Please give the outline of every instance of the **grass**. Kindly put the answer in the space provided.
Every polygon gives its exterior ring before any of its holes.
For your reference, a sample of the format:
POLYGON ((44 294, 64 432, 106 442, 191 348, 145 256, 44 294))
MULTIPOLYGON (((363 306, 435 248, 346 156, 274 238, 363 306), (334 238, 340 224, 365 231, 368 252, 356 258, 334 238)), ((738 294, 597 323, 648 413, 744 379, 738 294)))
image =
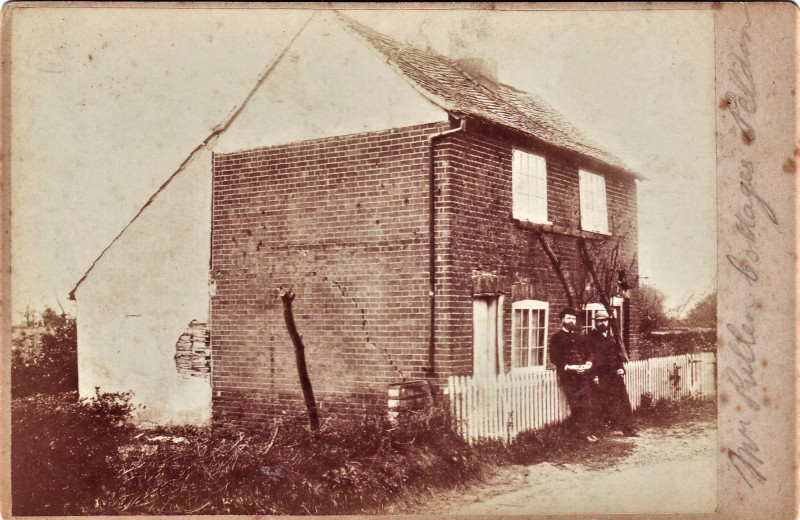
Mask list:
POLYGON ((308 430, 304 416, 286 417, 258 429, 244 430, 222 425, 204 428, 160 428, 152 430, 135 430, 118 425, 119 413, 109 422, 102 416, 91 415, 98 406, 66 396, 62 399, 31 399, 17 402, 13 413, 14 433, 12 476, 15 515, 123 515, 224 514, 352 514, 383 509, 403 490, 450 486, 480 473, 480 465, 471 448, 451 430, 446 410, 435 408, 424 412, 403 414, 395 424, 389 421, 385 412, 362 415, 361 420, 328 419, 316 433, 308 430), (69 434, 71 417, 85 417, 86 426, 80 433, 69 434))
MULTIPOLYGON (((14 442, 12 446, 12 478, 15 515, 47 514, 138 515, 209 514, 354 514, 385 513, 408 497, 425 497, 438 490, 458 487, 508 464, 580 464, 593 469, 619 462, 631 454, 634 445, 625 438, 605 435, 597 444, 574 438, 569 422, 523 433, 507 446, 489 441, 471 448, 450 429, 448 411, 440 408, 402 416, 397 424, 389 422, 385 413, 366 414, 357 421, 329 418, 316 433, 308 430, 304 416, 282 418, 259 429, 243 430, 228 426, 165 428, 139 431, 121 423, 127 408, 125 399, 98 396, 95 401, 78 402, 72 393, 68 398, 15 400, 12 410, 14 442)), ((711 420, 716 411, 715 402, 657 402, 641 408, 636 414, 640 429, 672 427, 676 424, 711 420)))
MULTIPOLYGON (((570 421, 559 424, 550 425, 538 430, 521 432, 507 447, 498 442, 483 442, 475 448, 480 452, 491 454, 497 463, 529 465, 547 462, 556 465, 579 464, 591 469, 598 469, 616 464, 631 454, 635 446, 624 437, 616 436, 611 431, 601 435, 598 442, 592 443, 574 436, 574 430, 570 421)), ((635 420, 639 430, 654 429, 667 429, 681 423, 695 429, 700 429, 704 427, 701 423, 716 420, 716 401, 696 401, 691 399, 676 401, 659 400, 655 402, 645 400, 645 404, 634 413, 635 420)))
POLYGON ((640 428, 654 428, 665 429, 680 423, 686 425, 693 429, 702 429, 705 423, 715 422, 717 417, 717 402, 713 400, 696 400, 688 399, 672 401, 666 400, 658 400, 649 404, 644 404, 635 413, 640 428))
POLYGON ((309 431, 301 417, 282 420, 262 430, 241 431, 233 428, 161 429, 156 437, 181 438, 180 442, 160 442, 151 449, 141 450, 141 443, 131 449, 121 465, 128 469, 118 488, 108 496, 104 513, 125 514, 331 514, 360 513, 385 506, 395 494, 407 488, 453 484, 477 469, 469 447, 447 428, 440 411, 405 416, 396 424, 389 423, 384 414, 365 415, 358 421, 329 420, 316 432, 309 431))

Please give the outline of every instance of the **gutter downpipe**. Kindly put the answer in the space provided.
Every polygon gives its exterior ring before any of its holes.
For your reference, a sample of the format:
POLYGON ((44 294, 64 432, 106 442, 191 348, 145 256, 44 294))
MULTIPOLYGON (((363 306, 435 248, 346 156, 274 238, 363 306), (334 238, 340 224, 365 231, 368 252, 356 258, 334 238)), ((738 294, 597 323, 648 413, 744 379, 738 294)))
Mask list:
POLYGON ((436 185, 435 180, 435 141, 441 138, 461 132, 466 131, 466 117, 453 116, 460 121, 459 127, 434 134, 428 137, 429 157, 428 171, 429 175, 429 292, 430 312, 428 358, 428 365, 425 369, 427 377, 434 377, 436 373, 435 368, 435 328, 436 278, 435 221, 436 217, 435 212, 436 185))

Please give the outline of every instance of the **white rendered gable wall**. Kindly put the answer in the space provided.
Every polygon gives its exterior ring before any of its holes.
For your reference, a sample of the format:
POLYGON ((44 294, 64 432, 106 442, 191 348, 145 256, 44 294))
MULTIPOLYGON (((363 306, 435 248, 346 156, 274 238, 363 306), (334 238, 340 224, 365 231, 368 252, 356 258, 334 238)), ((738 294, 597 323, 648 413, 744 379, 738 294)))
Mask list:
POLYGON ((312 20, 291 46, 238 116, 221 136, 213 151, 222 153, 326 137, 383 130, 447 120, 447 113, 427 99, 376 54, 334 20, 318 15, 312 20))
POLYGON ((206 424, 211 418, 211 387, 208 379, 180 374, 175 363, 176 344, 192 319, 207 323, 209 306, 208 279, 210 244, 211 170, 211 153, 203 150, 166 186, 102 256, 76 291, 78 338, 79 389, 82 397, 93 397, 97 386, 104 392, 134 392, 134 403, 145 406, 137 411, 139 420, 165 424, 206 424))

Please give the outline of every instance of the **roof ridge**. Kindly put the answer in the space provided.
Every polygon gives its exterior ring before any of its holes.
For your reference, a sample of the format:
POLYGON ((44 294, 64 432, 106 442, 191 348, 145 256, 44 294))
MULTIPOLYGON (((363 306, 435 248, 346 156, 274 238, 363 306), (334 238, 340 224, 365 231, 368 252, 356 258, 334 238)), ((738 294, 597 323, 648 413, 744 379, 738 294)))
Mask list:
POLYGON ((540 96, 497 81, 498 89, 494 90, 485 86, 460 66, 456 60, 429 47, 424 50, 408 42, 402 42, 385 35, 337 10, 331 10, 335 17, 347 30, 374 52, 425 97, 447 110, 472 116, 515 129, 547 143, 567 149, 642 179, 642 175, 632 169, 618 157, 587 137, 582 130, 572 123, 557 109, 548 103, 540 96))
MULTIPOLYGON (((526 120, 530 117, 525 113, 503 99, 486 87, 482 85, 459 65, 455 60, 431 48, 423 50, 407 42, 401 42, 385 35, 345 15, 337 10, 333 10, 346 27, 363 38, 362 32, 392 45, 401 46, 414 53, 418 53, 440 59, 456 72, 465 78, 493 101, 516 112, 526 120)), ((393 65, 394 58, 379 49, 375 49, 385 57, 388 64, 393 65)), ((401 74, 416 84, 418 83, 401 70, 401 74)), ((425 73, 412 64, 405 64, 421 73, 425 73)), ((374 44, 369 46, 374 49, 374 44)))
MULTIPOLYGON (((338 10, 333 10, 345 23, 357 26, 359 30, 370 33, 377 37, 405 47, 409 50, 433 56, 446 62, 455 70, 460 73, 476 85, 475 86, 484 90, 493 95, 490 89, 481 84, 470 74, 457 64, 457 60, 439 52, 429 46, 424 50, 408 42, 402 42, 389 37, 357 21, 350 17, 345 15, 338 10)), ((388 56, 387 59, 392 59, 388 56)))

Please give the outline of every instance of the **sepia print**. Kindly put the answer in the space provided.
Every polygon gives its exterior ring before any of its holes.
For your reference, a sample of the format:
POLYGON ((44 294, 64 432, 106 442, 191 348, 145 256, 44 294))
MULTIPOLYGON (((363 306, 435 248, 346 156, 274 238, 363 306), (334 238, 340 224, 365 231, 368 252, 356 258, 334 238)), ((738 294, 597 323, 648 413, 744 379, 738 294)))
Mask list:
POLYGON ((792 469, 794 425, 793 331, 793 186, 798 144, 793 139, 794 92, 789 39, 772 48, 763 39, 768 25, 789 36, 797 15, 790 7, 723 4, 592 8, 587 4, 429 6, 320 4, 307 6, 8 4, 4 10, 4 204, 11 212, 4 221, 4 344, 7 474, 2 513, 15 516, 110 515, 496 515, 688 514, 723 518, 790 517, 796 506, 792 469))

